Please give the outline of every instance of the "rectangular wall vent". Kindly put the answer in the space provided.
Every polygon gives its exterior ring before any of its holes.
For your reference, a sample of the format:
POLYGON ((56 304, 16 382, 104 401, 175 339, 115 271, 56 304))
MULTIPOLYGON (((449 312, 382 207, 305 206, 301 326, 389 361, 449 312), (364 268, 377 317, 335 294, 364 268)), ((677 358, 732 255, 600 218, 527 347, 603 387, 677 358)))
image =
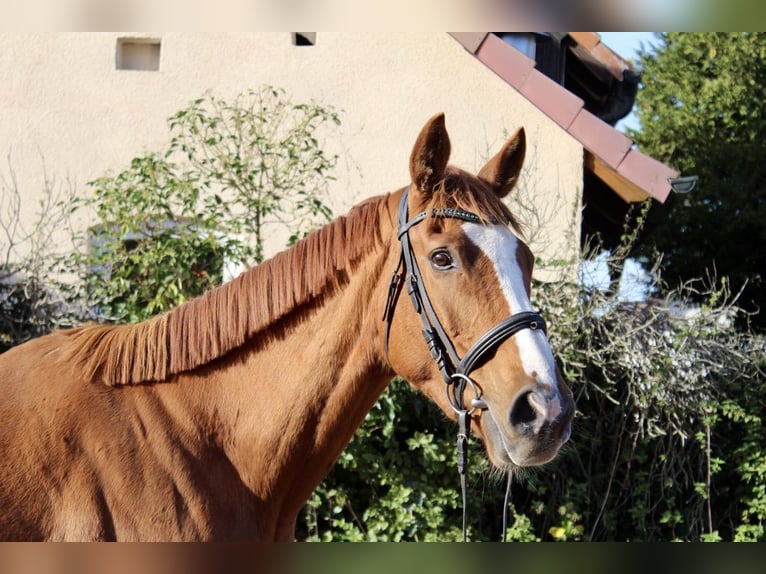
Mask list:
POLYGON ((123 70, 159 71, 160 65, 161 42, 159 39, 139 38, 120 38, 117 40, 116 55, 116 69, 123 70))

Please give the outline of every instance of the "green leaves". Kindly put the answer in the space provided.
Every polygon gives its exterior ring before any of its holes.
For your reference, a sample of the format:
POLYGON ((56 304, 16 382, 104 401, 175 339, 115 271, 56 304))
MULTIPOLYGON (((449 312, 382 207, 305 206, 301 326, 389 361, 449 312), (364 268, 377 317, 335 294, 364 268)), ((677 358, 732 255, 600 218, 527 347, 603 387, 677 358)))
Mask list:
POLYGON ((68 267, 82 277, 82 295, 101 320, 136 322, 174 307, 221 282, 225 264, 242 267, 264 260, 266 238, 279 229, 284 230, 290 244, 333 216, 324 201, 337 157, 325 152, 321 140, 327 133, 325 127, 340 125, 339 115, 333 108, 316 104, 293 104, 283 90, 266 86, 242 93, 230 101, 209 95, 196 99, 169 119, 171 140, 163 153, 149 153, 133 158, 127 168, 116 174, 105 175, 89 183, 93 195, 74 199, 71 210, 86 207, 98 218, 89 235, 79 237, 80 250, 68 258, 68 267))
POLYGON ((241 256, 242 246, 217 240, 226 227, 219 224, 228 215, 225 205, 213 210, 202 199, 193 175, 183 173, 180 168, 158 154, 150 154, 133 158, 129 168, 113 176, 104 176, 90 183, 93 193, 92 197, 78 199, 78 203, 92 209, 100 221, 87 235, 79 238, 81 249, 68 259, 69 267, 78 271, 82 279, 83 295, 101 319, 136 322, 179 305, 189 297, 198 295, 221 281, 224 258, 241 256))
MULTIPOLYGON (((585 292, 576 284, 536 284, 535 301, 547 319, 553 347, 576 397, 578 410, 573 437, 560 455, 543 469, 520 472, 513 487, 508 539, 561 541, 582 540, 764 540, 766 519, 766 429, 762 423, 766 400, 766 341, 760 336, 738 332, 731 326, 736 311, 726 284, 710 289, 696 283, 663 298, 636 303, 622 303, 608 293, 585 292), (694 291, 705 297, 703 305, 690 307, 689 295, 694 291)), ((455 466, 455 428, 432 403, 401 381, 395 381, 375 405, 352 441, 299 517, 299 539, 334 541, 370 540, 459 540, 462 517, 459 480, 455 466)), ((470 447, 468 514, 471 540, 499 541, 502 520, 503 484, 490 468, 475 437, 470 447)), ((626 241, 634 235, 626 229, 626 241)))
POLYGON ((171 140, 169 154, 181 157, 199 174, 198 185, 203 189, 214 190, 224 203, 238 207, 231 214, 231 224, 247 237, 256 263, 264 259, 264 240, 270 229, 285 225, 292 232, 291 239, 301 237, 313 228, 330 220, 332 213, 325 203, 328 188, 338 157, 325 151, 321 140, 330 134, 332 127, 340 125, 340 118, 334 108, 316 103, 293 103, 282 90, 268 85, 255 90, 248 90, 229 101, 210 95, 198 99, 170 118, 171 140))
MULTIPOLYGON (((675 167, 683 174, 700 176, 697 188, 689 195, 672 195, 664 206, 656 206, 650 219, 648 240, 641 253, 663 252, 663 274, 671 285, 710 273, 729 277, 735 291, 744 288, 739 304, 752 311, 765 308, 766 302, 766 256, 760 246, 766 238, 766 227, 762 223, 766 217, 766 149, 763 144, 766 133, 766 119, 763 112, 766 102, 766 33, 668 33, 659 35, 661 42, 654 52, 641 54, 640 65, 643 69, 642 85, 637 97, 637 110, 642 130, 629 133, 642 151, 675 167)), ((752 318, 754 325, 766 326, 766 317, 761 313, 752 318)))
MULTIPOLYGON (((462 509, 455 459, 455 428, 431 402, 398 379, 380 398, 327 478, 317 490, 299 519, 299 537, 310 540, 343 541, 361 540, 374 541, 456 541, 461 539, 462 509)), ((478 521, 484 514, 484 505, 500 508, 503 490, 490 490, 482 486, 487 467, 479 441, 472 439, 470 452, 471 490, 469 514, 478 521)), ((498 522, 489 528, 490 532, 500 527, 498 522)))

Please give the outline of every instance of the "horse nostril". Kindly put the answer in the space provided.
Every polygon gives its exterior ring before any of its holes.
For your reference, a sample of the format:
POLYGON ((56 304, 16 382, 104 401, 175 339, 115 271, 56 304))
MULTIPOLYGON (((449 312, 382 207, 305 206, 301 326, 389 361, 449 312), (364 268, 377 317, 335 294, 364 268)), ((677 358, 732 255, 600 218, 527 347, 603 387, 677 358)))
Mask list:
POLYGON ((510 416, 511 425, 515 427, 520 425, 533 423, 537 418, 539 413, 537 407, 532 403, 536 399, 532 399, 533 391, 527 391, 518 396, 511 409, 510 416))

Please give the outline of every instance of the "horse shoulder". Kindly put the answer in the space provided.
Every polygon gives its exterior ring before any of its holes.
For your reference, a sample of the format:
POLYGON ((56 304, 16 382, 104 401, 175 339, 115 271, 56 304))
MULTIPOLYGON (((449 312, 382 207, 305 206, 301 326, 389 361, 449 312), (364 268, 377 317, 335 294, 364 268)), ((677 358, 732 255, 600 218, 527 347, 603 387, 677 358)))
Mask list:
POLYGON ((5 459, 15 461, 0 468, 0 534, 5 539, 96 540, 116 538, 114 507, 123 504, 140 504, 142 479, 157 484, 163 471, 152 450, 146 446, 147 426, 162 428, 161 421, 144 422, 135 410, 135 397, 147 394, 145 389, 119 389, 86 380, 74 365, 64 359, 72 339, 65 333, 54 333, 29 342, 0 355, 0 390, 5 398, 0 404, 0 451, 5 459))

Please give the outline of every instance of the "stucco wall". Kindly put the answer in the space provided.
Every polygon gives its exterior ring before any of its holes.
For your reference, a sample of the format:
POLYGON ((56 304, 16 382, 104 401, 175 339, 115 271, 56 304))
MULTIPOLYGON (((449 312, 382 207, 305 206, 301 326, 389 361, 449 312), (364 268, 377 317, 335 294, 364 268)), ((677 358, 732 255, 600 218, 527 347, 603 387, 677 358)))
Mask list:
POLYGON ((476 171, 518 125, 526 127, 529 149, 520 195, 526 207, 518 210, 536 255, 544 260, 575 258, 579 239, 579 206, 582 184, 582 146, 473 57, 446 33, 359 34, 319 33, 314 47, 294 47, 290 33, 230 34, 201 33, 8 34, 0 35, 0 152, 3 158, 0 175, 13 170, 24 197, 24 217, 32 217, 43 182, 43 161, 47 177, 72 184, 81 192, 87 192, 86 182, 111 170, 119 170, 141 151, 162 149, 167 141, 167 117, 207 90, 226 98, 266 82, 284 88, 296 100, 315 99, 342 109, 341 137, 327 144, 349 161, 341 161, 332 188, 334 210, 340 214, 359 199, 397 188, 408 181, 408 159, 412 143, 424 121, 436 112, 445 111, 453 148, 452 163, 476 171), (161 38, 160 71, 115 70, 116 39, 127 36, 161 38))

